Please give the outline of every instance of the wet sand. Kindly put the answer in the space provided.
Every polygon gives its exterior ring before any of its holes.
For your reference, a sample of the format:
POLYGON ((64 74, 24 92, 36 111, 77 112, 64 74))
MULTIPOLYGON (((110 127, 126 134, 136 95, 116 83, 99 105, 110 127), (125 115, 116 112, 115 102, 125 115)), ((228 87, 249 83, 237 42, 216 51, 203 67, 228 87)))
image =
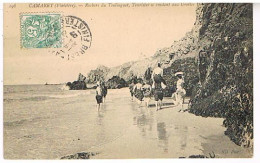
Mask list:
MULTIPOLYGON (((205 118, 191 114, 187 112, 183 113, 178 112, 179 108, 171 106, 171 99, 167 98, 164 101, 165 104, 162 110, 157 111, 153 104, 150 108, 142 107, 138 107, 137 103, 131 101, 128 88, 117 90, 109 90, 105 105, 104 103, 99 112, 96 110, 94 90, 78 91, 72 92, 78 96, 69 95, 65 98, 52 98, 34 102, 26 101, 20 101, 9 103, 4 102, 4 159, 60 159, 61 157, 81 152, 95 152, 99 153, 90 159, 111 158, 172 158, 187 157, 191 155, 204 155, 209 157, 209 153, 214 153, 217 158, 236 157, 252 157, 252 151, 238 146, 231 141, 224 133, 225 129, 222 125, 223 118, 205 118)), ((154 104, 153 99, 150 103, 154 104)))

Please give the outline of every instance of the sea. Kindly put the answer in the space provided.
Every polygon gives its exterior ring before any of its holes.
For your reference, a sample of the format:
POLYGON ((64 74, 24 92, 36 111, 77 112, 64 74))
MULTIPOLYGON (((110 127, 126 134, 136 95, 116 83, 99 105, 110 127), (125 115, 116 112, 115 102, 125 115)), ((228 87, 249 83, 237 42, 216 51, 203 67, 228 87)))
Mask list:
POLYGON ((105 103, 101 107, 100 111, 97 111, 95 95, 96 95, 95 89, 81 90, 70 90, 64 89, 64 85, 4 85, 4 97, 3 101, 4 107, 4 158, 9 159, 58 159, 64 156, 83 151, 89 151, 88 149, 102 145, 113 140, 122 134, 128 127, 132 125, 132 118, 133 113, 131 108, 135 108, 136 104, 131 101, 130 94, 128 88, 117 90, 110 90, 105 103), (130 116, 131 118, 125 118, 130 116))

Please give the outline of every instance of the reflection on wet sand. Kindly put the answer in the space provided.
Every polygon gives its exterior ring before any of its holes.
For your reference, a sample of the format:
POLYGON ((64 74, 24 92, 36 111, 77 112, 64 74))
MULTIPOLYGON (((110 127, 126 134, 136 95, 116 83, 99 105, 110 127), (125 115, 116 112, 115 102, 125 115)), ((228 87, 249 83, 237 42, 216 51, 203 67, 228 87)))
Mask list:
POLYGON ((158 146, 162 148, 163 148, 164 152, 166 152, 167 154, 168 150, 168 138, 166 128, 166 126, 164 122, 159 122, 161 123, 157 123, 158 141, 159 139, 158 144, 159 142, 158 146))
POLYGON ((96 125, 100 127, 96 127, 96 139, 99 140, 106 140, 105 126, 104 123, 105 114, 106 112, 104 104, 100 107, 102 108, 98 111, 97 112, 96 121, 96 125))
POLYGON ((181 147, 180 149, 182 150, 186 150, 185 149, 187 145, 186 142, 187 144, 188 131, 188 127, 186 126, 181 126, 181 129, 179 130, 182 130, 180 137, 181 139, 180 143, 181 147))
POLYGON ((141 134, 144 139, 148 139, 147 138, 155 140, 157 139, 158 144, 158 148, 159 147, 163 149, 163 152, 168 152, 168 139, 165 122, 156 122, 158 123, 154 124, 155 119, 153 111, 149 108, 143 107, 139 109, 136 109, 134 106, 133 109, 135 115, 133 118, 133 124, 137 126, 138 127, 141 134), (155 130, 153 132, 153 129, 157 129, 155 130))
POLYGON ((137 125, 141 132, 142 136, 146 138, 148 134, 149 137, 151 130, 152 132, 153 125, 153 121, 154 121, 152 112, 149 109, 145 108, 140 108, 139 112, 138 110, 134 110, 135 112, 135 116, 133 117, 134 125, 137 125))
MULTIPOLYGON (((152 104, 148 109, 146 106, 139 107, 137 103, 130 100, 128 96, 123 97, 121 96, 113 100, 114 106, 108 105, 99 116, 99 123, 105 122, 101 128, 107 129, 109 127, 114 131, 116 126, 106 125, 107 122, 113 122, 127 125, 127 127, 117 139, 101 148, 94 149, 98 152, 102 152, 94 158, 170 158, 187 157, 191 155, 200 155, 204 153, 203 148, 201 145, 204 141, 199 135, 206 137, 210 135, 223 134, 225 129, 221 126, 222 122, 222 119, 198 117, 187 112, 183 113, 178 112, 179 107, 173 107, 171 103, 171 99, 165 99, 163 109, 156 111, 152 104), (114 115, 122 115, 116 117, 114 115), (114 113, 111 113, 112 109, 114 113)), ((106 135, 111 130, 105 132, 106 135)), ((101 131, 100 134, 104 134, 101 131)))
POLYGON ((102 125, 103 125, 103 119, 105 115, 106 110, 105 109, 105 105, 103 104, 102 106, 101 104, 102 110, 101 109, 98 111, 97 112, 97 120, 96 118, 97 123, 95 124, 102 125))
POLYGON ((154 115, 155 114, 152 108, 148 108, 144 107, 138 108, 133 105, 132 106, 132 110, 134 114, 133 119, 133 125, 137 126, 139 129, 141 136, 145 139, 152 139, 152 140, 157 142, 157 146, 165 153, 168 153, 169 143, 169 139, 170 135, 173 143, 174 141, 174 146, 182 152, 186 150, 188 138, 188 127, 184 125, 177 125, 169 123, 170 122, 165 119, 165 120, 154 115))

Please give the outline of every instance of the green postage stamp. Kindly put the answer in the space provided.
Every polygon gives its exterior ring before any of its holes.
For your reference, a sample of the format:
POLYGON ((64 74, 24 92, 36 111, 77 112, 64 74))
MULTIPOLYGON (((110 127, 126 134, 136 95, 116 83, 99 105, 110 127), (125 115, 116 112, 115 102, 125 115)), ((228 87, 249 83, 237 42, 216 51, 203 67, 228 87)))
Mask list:
POLYGON ((20 16, 21 30, 21 47, 24 48, 58 48, 62 47, 62 32, 61 15, 59 14, 49 14, 45 13, 47 14, 21 14, 20 16))

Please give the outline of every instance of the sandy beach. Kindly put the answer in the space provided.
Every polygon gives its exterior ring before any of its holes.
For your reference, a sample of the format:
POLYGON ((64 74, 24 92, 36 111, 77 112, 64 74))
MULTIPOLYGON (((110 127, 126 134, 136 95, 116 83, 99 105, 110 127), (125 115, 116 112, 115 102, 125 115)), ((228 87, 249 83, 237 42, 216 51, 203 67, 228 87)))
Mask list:
MULTIPOLYGON (((192 155, 203 155, 210 157, 209 153, 214 154, 216 158, 231 158, 252 157, 252 151, 236 145, 224 134, 225 128, 222 126, 223 118, 205 118, 191 114, 187 112, 182 113, 178 112, 179 107, 173 107, 169 98, 165 98, 164 105, 162 110, 156 111, 153 99, 151 102, 152 106, 148 108, 144 106, 139 108, 137 103, 131 100, 128 88, 113 90, 108 90, 108 95, 106 101, 102 106, 99 112, 96 109, 95 94, 94 90, 68 91, 59 90, 59 86, 45 86, 56 89, 50 94, 43 91, 45 88, 22 92, 14 94, 5 92, 10 92, 11 87, 7 88, 5 85, 4 104, 4 159, 59 159, 64 156, 70 155, 81 152, 89 152, 98 153, 89 159, 120 158, 171 158, 188 157, 192 155)), ((185 107, 187 107, 188 98, 187 97, 185 107)))

